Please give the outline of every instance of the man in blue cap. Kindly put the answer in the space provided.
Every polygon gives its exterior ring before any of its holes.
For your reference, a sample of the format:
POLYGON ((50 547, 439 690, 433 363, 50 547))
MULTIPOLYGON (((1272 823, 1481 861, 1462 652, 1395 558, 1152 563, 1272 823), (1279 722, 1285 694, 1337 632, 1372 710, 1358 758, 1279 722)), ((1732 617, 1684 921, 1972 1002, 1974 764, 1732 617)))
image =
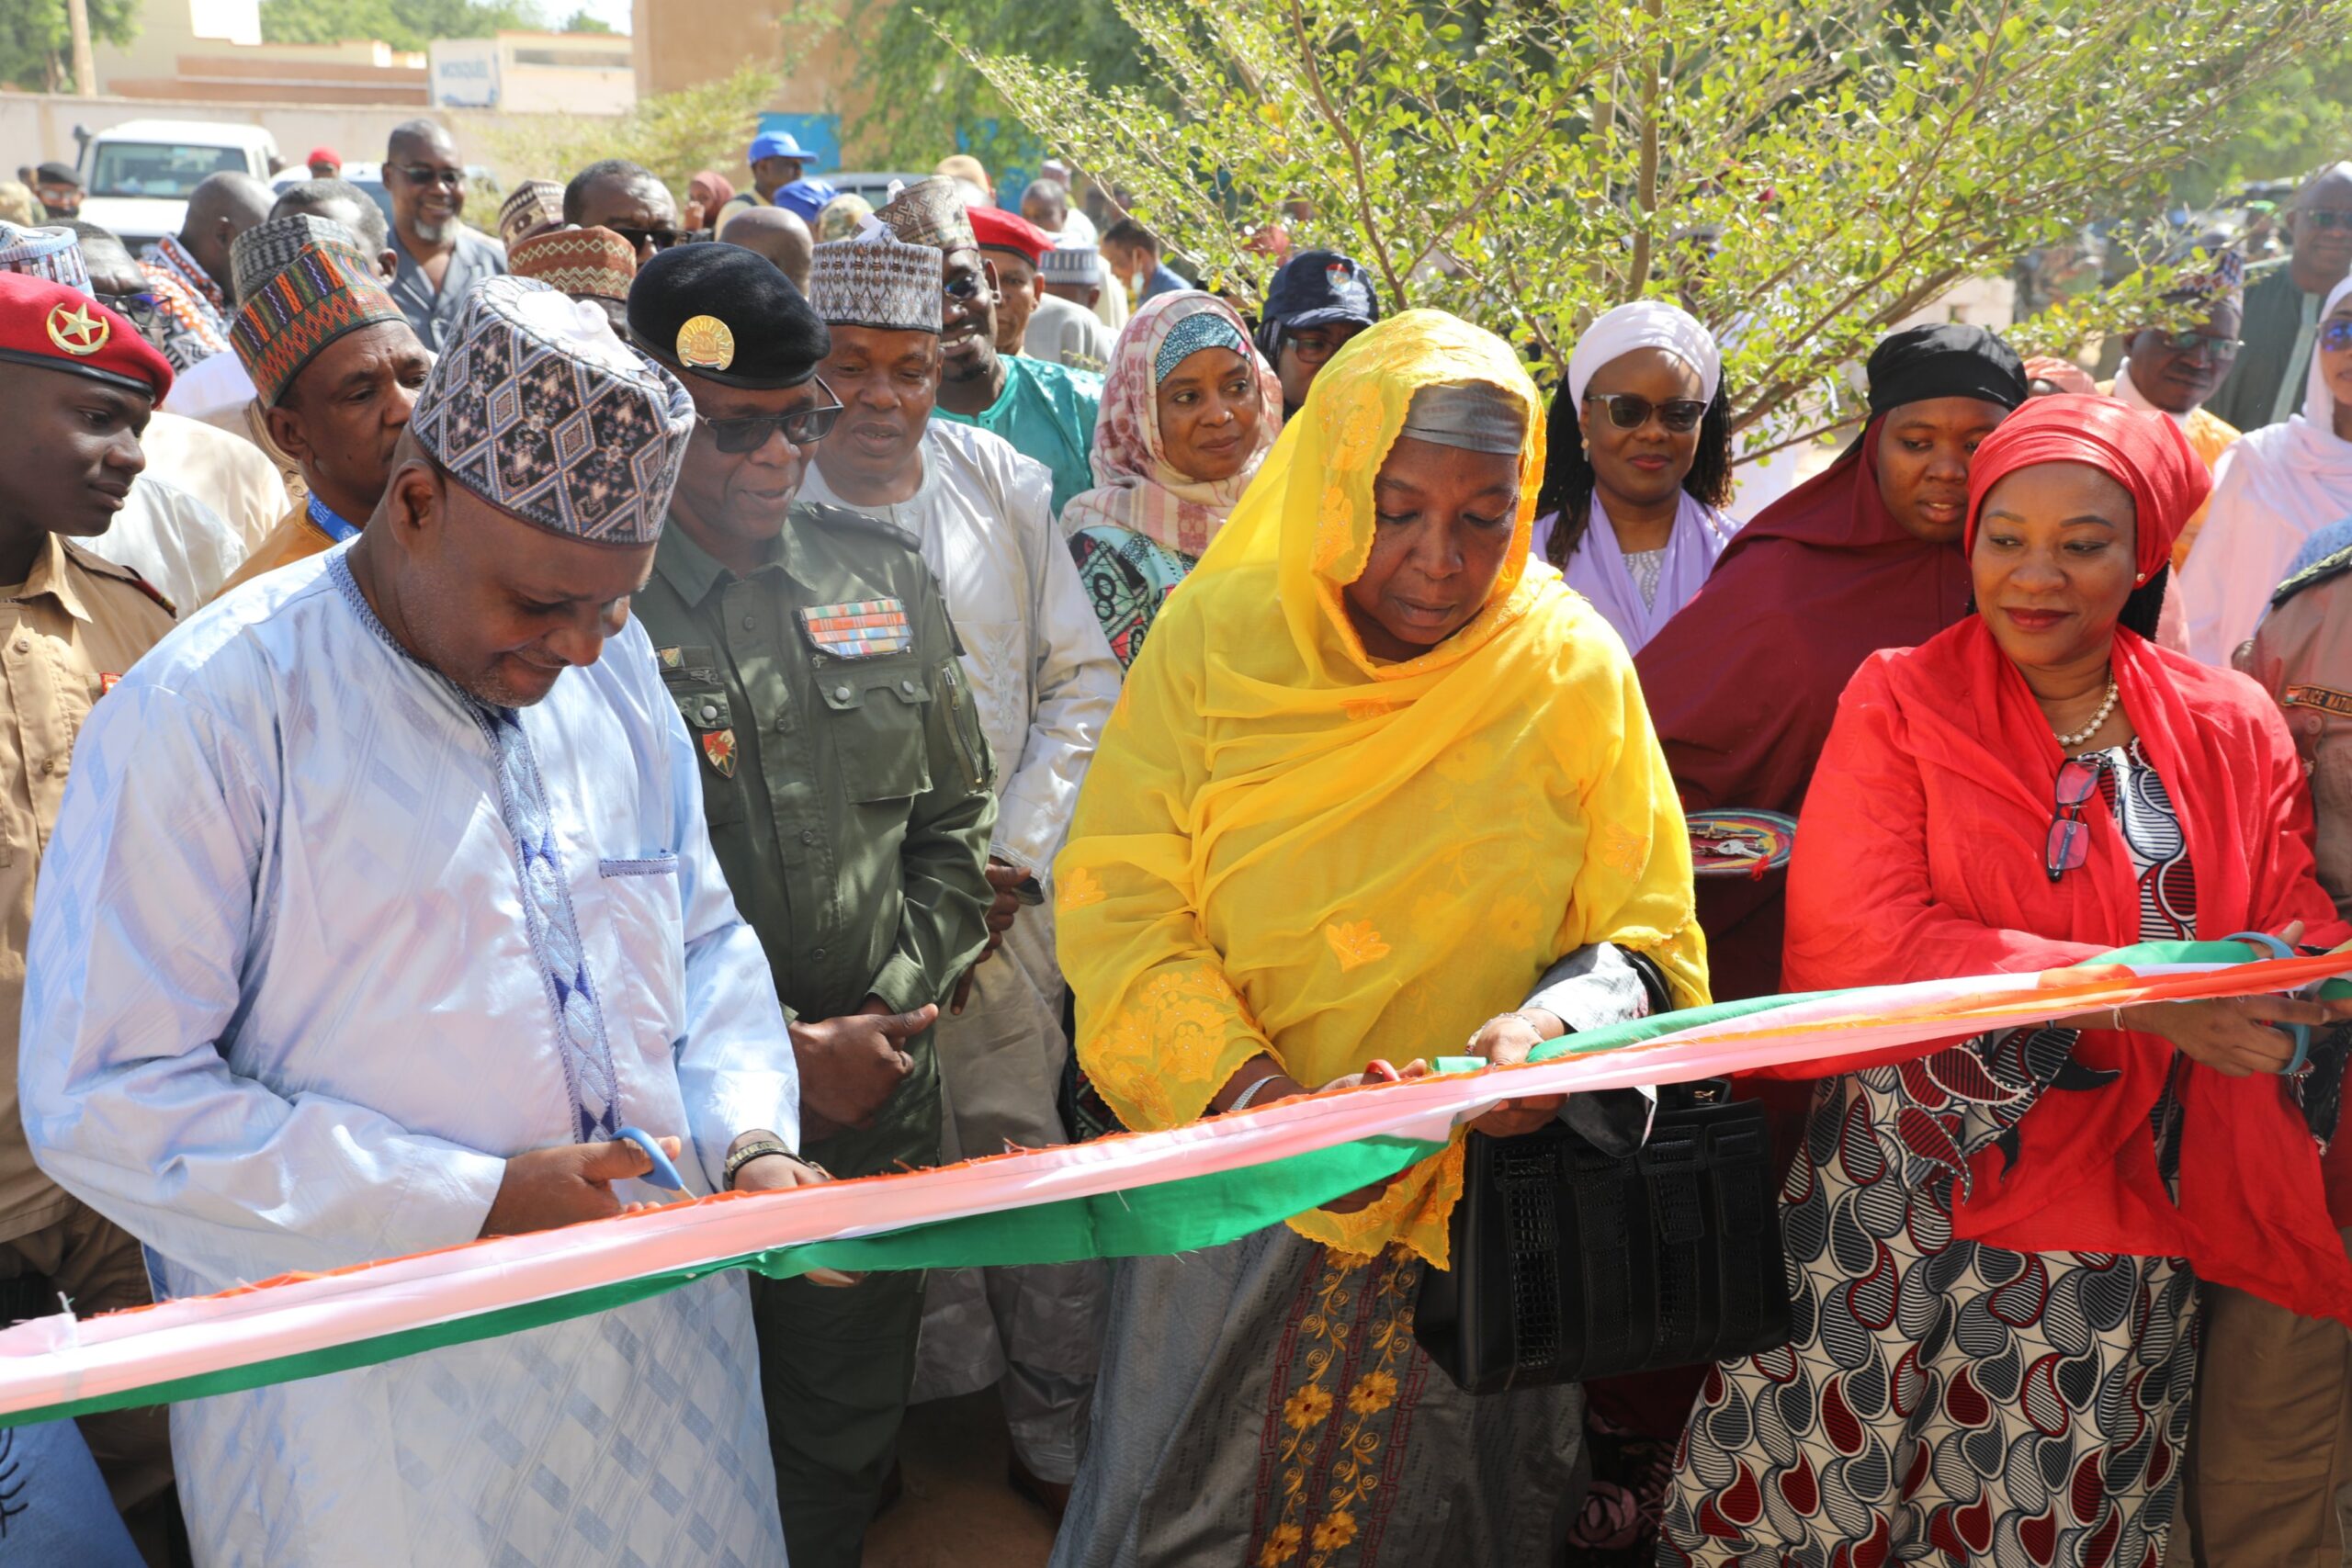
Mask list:
POLYGON ((740 193, 723 206, 713 231, 723 230, 728 216, 751 207, 775 205, 783 188, 801 180, 806 167, 816 161, 817 154, 800 146, 788 131, 763 130, 753 139, 745 157, 753 176, 752 189, 740 193))
POLYGON ((1282 385, 1285 419, 1295 415, 1320 369, 1347 341, 1380 319, 1379 299, 1368 272, 1353 259, 1329 250, 1309 250, 1294 254, 1274 275, 1268 291, 1258 333, 1258 348, 1275 367, 1282 385))

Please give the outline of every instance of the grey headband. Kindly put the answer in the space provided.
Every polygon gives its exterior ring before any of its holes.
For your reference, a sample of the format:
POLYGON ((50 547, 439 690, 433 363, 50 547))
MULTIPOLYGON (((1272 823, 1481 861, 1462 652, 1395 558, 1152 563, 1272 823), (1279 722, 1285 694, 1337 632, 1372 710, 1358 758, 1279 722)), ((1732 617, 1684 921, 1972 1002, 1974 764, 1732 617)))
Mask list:
POLYGON ((1516 456, 1521 449, 1526 433, 1526 412, 1521 402, 1501 388, 1483 381, 1456 385, 1424 385, 1414 392, 1399 434, 1446 446, 1482 453, 1516 456))

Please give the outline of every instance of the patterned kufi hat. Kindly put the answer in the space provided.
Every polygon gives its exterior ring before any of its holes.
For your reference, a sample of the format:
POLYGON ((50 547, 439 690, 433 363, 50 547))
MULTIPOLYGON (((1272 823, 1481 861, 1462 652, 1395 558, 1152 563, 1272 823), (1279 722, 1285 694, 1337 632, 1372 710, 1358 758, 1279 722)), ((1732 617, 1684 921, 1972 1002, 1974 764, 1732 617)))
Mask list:
POLYGON ((2172 300, 2211 300, 2218 304, 2226 302, 2244 293, 2246 262, 2243 253, 2224 245, 2217 249, 2199 245, 2179 259, 2180 264, 2194 269, 2178 276, 2165 297, 2172 300))
POLYGON ((345 224, 309 214, 294 214, 261 221, 239 234, 232 243, 231 254, 232 283, 238 299, 243 299, 277 272, 293 263, 307 247, 334 243, 356 251, 360 249, 359 238, 345 224))
POLYGON ((548 179, 530 179, 523 181, 505 199, 499 210, 498 226, 502 242, 511 246, 516 239, 542 227, 562 224, 564 186, 548 179))
POLYGON ((1040 277, 1046 282, 1069 285, 1096 286, 1102 283, 1102 267, 1101 254, 1093 246, 1056 246, 1044 253, 1038 269, 1040 277))
POLYGON ((637 273, 637 254, 634 247, 617 233, 603 227, 571 228, 541 233, 513 243, 508 254, 510 270, 514 276, 537 278, 574 298, 591 297, 626 301, 637 273))
POLYGON ((375 273, 375 263, 354 243, 331 241, 302 246, 289 261, 241 289, 242 303, 230 327, 230 344, 254 383, 259 402, 266 408, 277 405, 300 371, 332 343, 353 331, 379 322, 405 322, 404 315, 375 273))
POLYGON ((951 177, 933 177, 906 187, 875 213, 875 218, 903 243, 933 247, 944 253, 977 248, 977 237, 967 212, 962 186, 951 177))
POLYGON ((96 298, 74 231, 63 226, 26 227, 0 220, 0 271, 38 277, 66 286, 96 298))
POLYGON ((809 302, 828 324, 937 333, 942 331, 944 304, 941 285, 942 252, 929 245, 905 244, 879 232, 865 240, 834 242, 813 247, 809 302))
POLYGON ((642 546, 658 540, 695 418, 690 395, 675 378, 619 341, 598 306, 574 301, 538 280, 497 276, 473 288, 414 407, 409 427, 422 447, 461 486, 494 507, 550 531, 605 544, 642 546))

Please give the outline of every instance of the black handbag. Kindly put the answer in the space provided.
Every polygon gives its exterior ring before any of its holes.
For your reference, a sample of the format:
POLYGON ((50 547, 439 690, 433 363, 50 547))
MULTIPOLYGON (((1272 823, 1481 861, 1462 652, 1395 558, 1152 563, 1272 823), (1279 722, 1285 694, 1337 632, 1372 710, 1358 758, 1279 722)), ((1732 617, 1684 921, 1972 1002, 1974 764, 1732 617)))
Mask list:
POLYGON ((1790 1308, 1770 1143, 1761 1105, 1731 1100, 1726 1079, 1663 1087, 1647 1141, 1627 1154, 1611 1154, 1557 1119, 1535 1133, 1507 1139, 1468 1135, 1463 1195, 1452 1213, 1451 1269, 1425 1271, 1414 1328, 1422 1348, 1465 1392, 1484 1393, 1742 1357, 1788 1341, 1790 1308))

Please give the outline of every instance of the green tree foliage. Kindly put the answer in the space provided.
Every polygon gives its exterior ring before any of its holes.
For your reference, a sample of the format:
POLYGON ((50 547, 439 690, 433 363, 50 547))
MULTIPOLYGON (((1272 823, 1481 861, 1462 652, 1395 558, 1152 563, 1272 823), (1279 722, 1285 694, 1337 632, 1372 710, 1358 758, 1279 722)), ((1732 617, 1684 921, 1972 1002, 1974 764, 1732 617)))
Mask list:
POLYGON ((2257 181, 2299 178, 2325 164, 2352 157, 2352 44, 2341 40, 2340 34, 2323 47, 2299 53, 2233 123, 2228 139, 2186 168, 2175 185, 2180 200, 2197 207, 2257 181))
POLYGON ((1097 86, 1128 89, 1149 95, 1154 88, 1136 32, 1115 0, 898 0, 891 5, 866 6, 854 25, 857 45, 857 85, 872 107, 850 130, 851 161, 871 167, 928 169, 944 152, 966 144, 989 164, 1027 152, 1034 144, 986 77, 944 39, 951 37, 988 54, 1019 56, 1040 64, 1083 72, 1097 86))
MULTIPOLYGON (((73 91, 71 36, 65 0, 0 0, 0 83, 28 91, 73 91)), ((141 6, 138 0, 88 0, 89 23, 94 42, 128 44, 136 38, 141 6)))
POLYGON ((583 9, 574 12, 564 24, 560 30, 567 33, 582 33, 612 34, 616 30, 605 20, 583 9))
MULTIPOLYGON (((942 16, 941 32, 1038 137, 1126 197, 1135 214, 1173 238, 1213 282, 1252 297, 1266 273, 1250 241, 1288 197, 1313 204, 1293 240, 1347 251, 1373 267, 1391 304, 1443 307, 1494 328, 1558 370, 1592 312, 1645 294, 1680 298, 1724 340, 1737 427, 1783 445, 1854 418, 1849 370, 1885 332, 1952 289, 2097 216, 2155 209, 2168 178, 2244 120, 2244 104, 2346 13, 2345 0, 1988 0, 1898 9, 1868 0, 1114 0, 1143 45, 1148 85, 1124 85, 1017 51, 942 16)), ((2149 317, 2161 277, 2144 271, 2016 334, 2029 351, 2149 317)))
POLYGON ((435 39, 485 38, 503 29, 538 29, 546 27, 546 16, 533 0, 261 0, 260 17, 265 42, 330 43, 351 39, 379 39, 403 51, 422 51, 435 39))

